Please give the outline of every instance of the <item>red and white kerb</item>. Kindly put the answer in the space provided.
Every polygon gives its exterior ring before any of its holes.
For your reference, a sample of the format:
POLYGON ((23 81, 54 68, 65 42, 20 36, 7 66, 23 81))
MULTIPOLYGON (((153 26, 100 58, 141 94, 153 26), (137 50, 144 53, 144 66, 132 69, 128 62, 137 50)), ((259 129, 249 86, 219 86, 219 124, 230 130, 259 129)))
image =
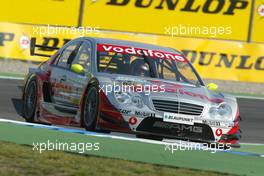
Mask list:
POLYGON ((121 46, 106 44, 97 44, 97 50, 100 51, 109 52, 113 52, 125 54, 131 54, 140 56, 144 55, 148 57, 158 58, 172 60, 179 62, 187 62, 187 61, 182 55, 173 53, 166 52, 154 50, 138 48, 131 47, 125 46, 121 46))

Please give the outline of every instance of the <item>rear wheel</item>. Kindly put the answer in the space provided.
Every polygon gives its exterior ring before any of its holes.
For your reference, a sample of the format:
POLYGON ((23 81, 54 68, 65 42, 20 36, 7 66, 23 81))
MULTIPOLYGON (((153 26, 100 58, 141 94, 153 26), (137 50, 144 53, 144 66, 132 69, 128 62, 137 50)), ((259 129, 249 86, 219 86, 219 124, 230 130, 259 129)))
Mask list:
POLYGON ((83 112, 84 116, 84 126, 86 130, 90 130, 94 131, 95 130, 98 113, 99 105, 99 94, 98 90, 95 86, 91 86, 87 92, 87 94, 85 100, 84 108, 83 112))
POLYGON ((23 115, 26 121, 29 122, 34 122, 35 113, 36 109, 37 99, 37 84, 36 79, 34 76, 29 82, 26 88, 25 93, 23 104, 23 115))

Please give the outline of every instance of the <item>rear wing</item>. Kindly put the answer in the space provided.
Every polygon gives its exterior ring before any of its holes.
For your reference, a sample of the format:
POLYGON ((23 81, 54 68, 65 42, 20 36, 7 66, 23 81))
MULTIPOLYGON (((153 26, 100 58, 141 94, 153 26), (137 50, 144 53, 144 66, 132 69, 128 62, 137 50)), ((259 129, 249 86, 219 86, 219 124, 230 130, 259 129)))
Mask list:
POLYGON ((51 51, 53 50, 57 50, 61 49, 57 47, 53 47, 45 45, 40 45, 36 44, 36 38, 31 38, 30 43, 30 55, 33 56, 38 56, 47 57, 51 57, 52 55, 40 53, 36 53, 35 50, 35 48, 42 48, 40 49, 45 50, 45 48, 47 52, 47 50, 51 51))

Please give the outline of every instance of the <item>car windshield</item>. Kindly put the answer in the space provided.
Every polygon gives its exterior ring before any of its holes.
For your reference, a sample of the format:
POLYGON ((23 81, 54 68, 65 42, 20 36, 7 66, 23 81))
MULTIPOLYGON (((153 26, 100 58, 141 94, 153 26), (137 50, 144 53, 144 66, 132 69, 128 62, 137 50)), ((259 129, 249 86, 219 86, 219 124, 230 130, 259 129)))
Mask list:
POLYGON ((135 48, 105 44, 97 44, 97 63, 98 71, 100 72, 112 74, 118 74, 138 76, 156 78, 187 83, 196 85, 201 83, 196 72, 189 62, 179 53, 171 53, 159 51, 143 49, 135 48))

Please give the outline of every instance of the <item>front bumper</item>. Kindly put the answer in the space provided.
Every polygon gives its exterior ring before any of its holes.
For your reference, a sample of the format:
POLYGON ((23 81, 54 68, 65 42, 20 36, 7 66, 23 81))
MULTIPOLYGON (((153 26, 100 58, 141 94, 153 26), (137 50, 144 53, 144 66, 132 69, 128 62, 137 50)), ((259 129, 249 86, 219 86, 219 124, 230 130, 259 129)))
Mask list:
POLYGON ((159 118, 147 117, 140 123, 136 129, 137 134, 138 133, 151 134, 157 136, 161 136, 165 138, 180 139, 196 141, 202 141, 211 142, 215 141, 214 135, 212 130, 209 125, 196 123, 193 125, 189 125, 176 123, 164 122, 163 119, 159 118))

